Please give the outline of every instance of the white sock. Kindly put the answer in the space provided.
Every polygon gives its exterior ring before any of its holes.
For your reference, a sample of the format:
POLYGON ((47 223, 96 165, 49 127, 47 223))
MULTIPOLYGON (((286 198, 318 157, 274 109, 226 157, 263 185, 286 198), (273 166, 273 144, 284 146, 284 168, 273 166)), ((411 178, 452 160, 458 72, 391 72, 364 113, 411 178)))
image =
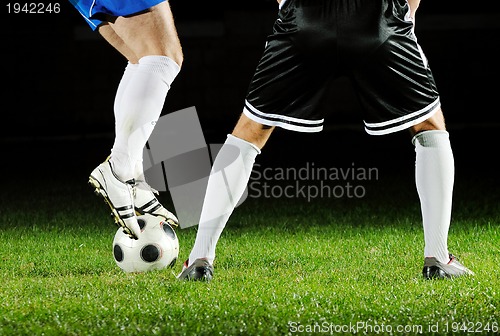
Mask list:
POLYGON ((115 97, 114 105, 115 127, 115 133, 118 133, 118 130, 121 126, 123 121, 122 120, 122 115, 120 107, 123 96, 123 93, 126 89, 128 84, 133 76, 136 70, 139 65, 135 64, 129 62, 126 67, 119 84, 115 97))
POLYGON ((228 135, 227 139, 217 156, 212 168, 211 174, 209 178, 206 192, 201 214, 195 243, 189 257, 189 265, 199 258, 205 258, 212 264, 215 258, 215 253, 216 245, 223 230, 231 214, 244 193, 252 171, 256 156, 260 154, 260 150, 255 145, 231 135, 228 135))
POLYGON ((139 180, 145 181, 144 171, 143 166, 143 161, 141 158, 140 160, 136 160, 136 162, 134 166, 134 178, 136 181, 139 180))
POLYGON ((416 148, 416 170, 415 174, 417 190, 420 198, 423 223, 425 244, 424 253, 424 257, 435 257, 438 261, 446 263, 449 261, 448 246, 447 247, 448 233, 451 219, 453 187, 454 183, 454 158, 449 138, 448 131, 425 131, 418 134, 412 140, 416 148))
POLYGON ((142 159, 143 148, 149 138, 162 111, 166 96, 174 79, 180 70, 179 66, 171 59, 165 56, 145 56, 139 60, 139 64, 134 69, 130 77, 126 69, 123 80, 124 84, 120 83, 115 102, 115 116, 117 116, 115 141, 112 150, 111 162, 117 176, 123 180, 128 180, 134 178, 137 161, 142 159))
MULTIPOLYGON (((115 97, 114 106, 115 128, 115 134, 120 134, 120 130, 124 127, 123 126, 124 113, 122 113, 123 109, 120 108, 122 101, 124 93, 134 74, 139 65, 128 62, 119 84, 115 97)), ((112 159, 115 161, 113 168, 123 166, 116 160, 121 158, 119 154, 115 154, 116 157, 112 159)), ((131 179, 126 177, 125 177, 124 181, 131 179)), ((116 144, 116 139, 117 139, 115 135, 115 143, 116 144)), ((115 145, 112 147, 117 147, 115 145)))

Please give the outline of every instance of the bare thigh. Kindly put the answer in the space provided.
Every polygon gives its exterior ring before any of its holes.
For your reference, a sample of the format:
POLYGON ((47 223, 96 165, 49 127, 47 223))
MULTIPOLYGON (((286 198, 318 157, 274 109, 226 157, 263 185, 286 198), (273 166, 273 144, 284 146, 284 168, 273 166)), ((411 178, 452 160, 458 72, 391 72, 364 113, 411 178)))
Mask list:
POLYGON ((137 57, 135 54, 125 43, 115 32, 108 22, 100 25, 98 29, 99 33, 103 36, 105 40, 109 43, 128 60, 133 63, 137 63, 137 57))
POLYGON ((168 1, 165 1, 144 12, 126 17, 119 17, 113 22, 108 23, 99 29, 99 31, 103 37, 132 63, 137 63, 140 58, 151 55, 167 56, 174 60, 177 64, 182 65, 183 58, 181 45, 177 33, 172 13, 168 1))

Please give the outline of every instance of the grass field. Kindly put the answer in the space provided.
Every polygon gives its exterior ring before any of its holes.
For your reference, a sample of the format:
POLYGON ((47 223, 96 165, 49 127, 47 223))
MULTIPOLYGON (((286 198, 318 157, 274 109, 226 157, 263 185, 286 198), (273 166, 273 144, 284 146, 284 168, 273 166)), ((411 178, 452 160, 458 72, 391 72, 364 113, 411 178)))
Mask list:
MULTIPOLYGON (((172 269, 143 274, 125 274, 116 266, 112 257, 112 240, 116 229, 103 202, 95 196, 86 184, 88 173, 109 148, 101 139, 62 143, 55 142, 3 144, 3 156, 11 160, 0 167, 5 170, 0 195, 0 275, 2 282, 0 293, 0 335, 240 335, 347 334, 369 335, 470 334, 498 334, 500 319, 500 187, 495 166, 489 163, 488 149, 480 144, 493 143, 495 136, 490 132, 480 132, 472 136, 468 130, 464 137, 455 136, 457 170, 453 216, 448 248, 476 273, 475 277, 441 281, 425 281, 421 274, 423 263, 423 235, 412 169, 414 154, 410 143, 398 137, 368 138, 347 132, 326 142, 320 137, 312 138, 313 143, 327 143, 341 154, 330 157, 309 152, 311 144, 302 138, 291 144, 289 138, 277 135, 258 159, 263 168, 268 162, 285 167, 294 163, 300 166, 318 159, 317 165, 349 167, 352 161, 363 167, 380 167, 380 179, 364 182, 367 194, 362 198, 337 198, 316 197, 312 203, 300 198, 249 198, 235 211, 218 245, 214 280, 210 283, 179 282, 174 276, 181 271, 181 261, 187 258, 196 234, 196 228, 178 230, 180 248, 179 263, 172 269), (299 152, 300 159, 281 150, 284 143, 299 152)), ((161 193, 161 200, 170 208, 169 193, 161 193)))
MULTIPOLYGON (((500 253, 499 204, 495 186, 485 180, 481 186, 477 182, 458 183, 449 247, 465 264, 476 272, 476 277, 442 281, 426 281, 421 277, 423 241, 417 198, 411 181, 402 182, 397 179, 367 186, 367 196, 364 200, 322 199, 309 203, 299 199, 248 199, 234 214, 219 244, 214 281, 210 283, 180 282, 174 278, 181 268, 181 261, 172 269, 143 274, 125 274, 113 263, 111 245, 115 229, 105 206, 84 183, 60 183, 50 178, 43 181, 22 181, 20 186, 37 185, 28 189, 9 182, 1 197, 0 227, 0 276, 2 280, 0 295, 0 335, 274 335, 297 334, 461 334, 464 330, 476 334, 497 334, 500 321, 500 253)), ((187 258, 195 236, 195 228, 177 230, 181 246, 180 260, 187 258)))

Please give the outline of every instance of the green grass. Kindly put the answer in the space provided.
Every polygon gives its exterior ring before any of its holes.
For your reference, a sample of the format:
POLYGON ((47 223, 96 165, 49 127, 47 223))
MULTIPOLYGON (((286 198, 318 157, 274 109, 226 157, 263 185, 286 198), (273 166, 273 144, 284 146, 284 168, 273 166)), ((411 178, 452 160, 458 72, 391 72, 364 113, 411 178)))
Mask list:
MULTIPOLYGON (((9 188, 1 195, 0 226, 0 275, 2 282, 0 293, 0 335, 270 335, 335 333, 340 328, 355 327, 358 334, 458 334, 460 326, 492 335, 500 322, 500 248, 499 203, 495 188, 486 182, 480 190, 468 188, 477 183, 458 184, 453 223, 450 232, 449 247, 465 264, 476 272, 475 277, 441 281, 426 281, 421 278, 423 238, 417 199, 412 185, 377 183, 368 187, 368 197, 362 200, 335 200, 321 199, 311 203, 293 200, 248 199, 234 214, 218 245, 214 280, 210 283, 179 282, 174 278, 181 268, 180 262, 172 269, 142 274, 125 274, 113 263, 111 245, 115 229, 103 203, 92 195, 90 190, 72 183, 64 185, 37 181, 39 188, 9 188), (408 332, 398 332, 398 326, 406 327, 408 332), (50 195, 44 187, 50 185, 50 195)), ((180 260, 187 258, 196 233, 195 228, 178 231, 181 248, 180 260)))

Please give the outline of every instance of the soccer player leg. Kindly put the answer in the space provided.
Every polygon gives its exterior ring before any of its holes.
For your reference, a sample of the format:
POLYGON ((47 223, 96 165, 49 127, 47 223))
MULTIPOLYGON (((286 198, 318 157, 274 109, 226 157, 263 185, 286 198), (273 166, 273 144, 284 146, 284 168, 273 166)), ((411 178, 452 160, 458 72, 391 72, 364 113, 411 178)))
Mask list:
POLYGON ((181 68, 173 60, 166 56, 145 56, 140 59, 133 78, 129 82, 120 104, 121 126, 117 131, 116 139, 112 153, 112 160, 122 160, 121 165, 125 169, 122 173, 140 181, 143 177, 142 164, 142 158, 144 147, 152 133, 162 111, 166 96, 172 83, 181 68))
POLYGON ((416 167, 415 171, 416 185, 421 204, 421 209, 423 221, 425 246, 424 251, 424 257, 435 257, 439 262, 446 263, 449 261, 449 256, 447 242, 451 217, 453 188, 454 184, 454 158, 449 138, 448 132, 444 130, 426 130, 416 134, 412 140, 416 151, 416 167))
POLYGON ((189 257, 189 264, 193 263, 196 259, 205 258, 212 264, 215 257, 215 248, 221 234, 231 214, 243 195, 249 180, 256 157, 260 152, 259 148, 253 144, 232 135, 228 135, 227 139, 217 156, 212 168, 211 174, 209 178, 196 238, 195 243, 189 257))
MULTIPOLYGON (((164 2, 140 14, 117 18, 113 23, 109 23, 100 28, 100 32, 108 42, 126 57, 132 66, 128 66, 124 74, 116 95, 115 105, 116 127, 115 141, 109 162, 112 173, 108 176, 113 176, 120 181, 130 181, 129 185, 135 186, 134 181, 143 172, 137 172, 137 167, 141 167, 143 149, 162 111, 166 96, 170 86, 180 70, 180 65, 182 61, 182 54, 180 45, 174 25, 168 2, 164 2)), ((141 188, 145 193, 135 192, 129 194, 133 197, 122 208, 133 209, 138 196, 145 194, 149 199, 141 203, 148 204, 156 199, 150 188, 141 188)), ((135 216, 127 213, 126 218, 119 215, 118 222, 135 233, 138 226, 135 216)), ((115 193, 107 191, 107 196, 115 193)), ((112 209, 114 202, 109 202, 112 209)))
POLYGON ((135 190, 132 194, 132 201, 130 205, 135 209, 140 208, 147 209, 141 213, 151 210, 150 214, 157 214, 172 220, 171 224, 175 226, 177 219, 159 203, 152 190, 144 181, 142 172, 138 172, 137 166, 141 168, 143 150, 161 113, 167 93, 173 81, 180 69, 178 65, 167 56, 143 56, 137 65, 129 65, 124 76, 123 90, 118 90, 115 104, 116 128, 115 140, 109 160, 116 176, 123 181, 131 181, 135 190), (133 73, 129 76, 124 77, 130 73, 133 67, 133 73))
MULTIPOLYGON (((123 228, 126 233, 132 238, 137 238, 140 232, 140 228, 134 213, 132 190, 134 184, 133 180, 124 178, 119 178, 116 174, 108 159, 93 170, 89 177, 89 182, 97 194, 103 197, 106 203, 110 208, 116 223, 123 228)), ((118 133, 121 126, 122 115, 118 107, 128 83, 134 76, 135 71, 138 65, 129 62, 124 72, 116 93, 115 100, 115 129, 118 133)), ((129 52, 123 40, 115 33, 109 24, 105 23, 99 26, 99 31, 110 43, 115 48, 125 55, 129 52)))
POLYGON ((206 259, 212 264, 214 260, 216 245, 223 230, 231 214, 244 193, 250 177, 256 157, 269 138, 274 128, 255 122, 242 114, 231 135, 228 135, 227 140, 219 152, 213 165, 207 188, 200 218, 196 239, 188 260, 189 265, 201 258, 206 259))
POLYGON ((129 78, 120 100, 114 104, 120 120, 112 153, 111 162, 116 163, 117 175, 124 179, 138 178, 143 172, 137 172, 137 168, 142 166, 137 162, 142 160, 143 149, 162 111, 166 96, 172 83, 179 72, 182 61, 182 51, 168 2, 162 2, 146 12, 128 17, 118 17, 114 23, 110 24, 116 35, 122 40, 129 51, 125 55, 133 64, 137 58, 138 66, 134 71, 134 75, 129 78))

